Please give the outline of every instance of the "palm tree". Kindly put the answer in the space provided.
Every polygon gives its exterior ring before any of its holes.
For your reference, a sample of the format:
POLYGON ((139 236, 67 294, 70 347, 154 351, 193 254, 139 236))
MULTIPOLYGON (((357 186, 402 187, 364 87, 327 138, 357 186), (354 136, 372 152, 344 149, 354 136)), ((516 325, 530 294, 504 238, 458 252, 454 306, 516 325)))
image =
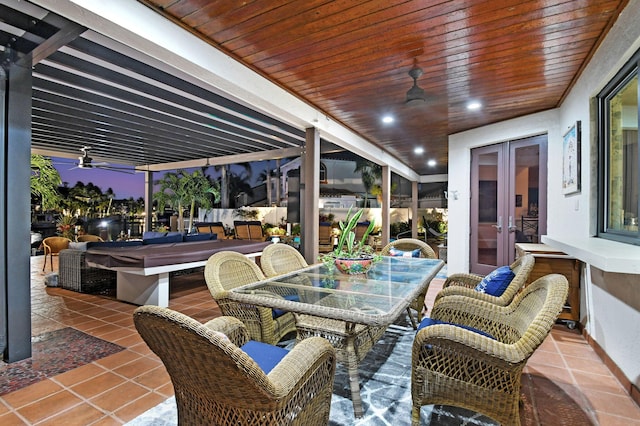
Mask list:
POLYGON ((379 165, 368 160, 366 160, 361 158, 356 161, 356 166, 354 170, 355 173, 361 173, 362 181, 365 188, 365 202, 363 206, 365 208, 367 207, 368 195, 374 189, 376 185, 376 181, 379 181, 382 177, 382 167, 379 165))
POLYGON ((188 204, 190 207, 190 212, 189 229, 191 229, 193 222, 193 218, 196 202, 201 203, 205 206, 211 206, 211 194, 217 200, 219 197, 219 189, 214 185, 212 185, 207 176, 201 171, 197 170, 190 174, 181 169, 176 172, 168 172, 162 178, 154 183, 160 185, 160 191, 155 193, 153 197, 158 203, 158 208, 161 212, 167 204, 178 212, 178 227, 179 231, 184 232, 184 226, 183 213, 184 209, 188 204))
POLYGON ((31 164, 30 189, 32 195, 40 199, 43 211, 57 208, 61 199, 60 193, 58 191, 58 187, 62 184, 60 175, 54 167, 50 158, 35 154, 31 154, 30 162, 31 164))
MULTIPOLYGON (((233 191, 230 187, 229 181, 232 175, 236 175, 231 171, 231 164, 227 164, 222 166, 215 166, 215 170, 221 172, 220 183, 220 195, 221 209, 229 208, 230 204, 230 194, 238 195, 238 193, 233 191)), ((239 163, 237 165, 243 168, 246 176, 247 181, 251 178, 252 172, 251 163, 247 162, 239 163)))

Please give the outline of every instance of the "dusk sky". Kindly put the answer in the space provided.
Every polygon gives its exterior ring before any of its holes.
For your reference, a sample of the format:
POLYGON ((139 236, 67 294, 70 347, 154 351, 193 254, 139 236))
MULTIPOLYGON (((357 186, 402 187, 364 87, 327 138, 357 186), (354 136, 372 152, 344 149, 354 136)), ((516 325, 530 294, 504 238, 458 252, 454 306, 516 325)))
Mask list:
MULTIPOLYGON (((69 159, 52 157, 53 164, 60 174, 63 183, 66 182, 69 187, 73 187, 79 180, 85 184, 90 182, 99 187, 103 192, 110 188, 113 190, 117 199, 123 199, 144 197, 144 172, 132 174, 96 168, 88 169, 84 169, 74 168, 74 161, 69 159)), ((254 186, 256 179, 265 168, 265 162, 252 163, 253 170, 254 186)), ((160 173, 154 173, 154 180, 160 179, 163 175, 160 173)), ((217 177, 217 173, 211 171, 207 174, 217 177)), ((115 167, 126 167, 118 164, 109 164, 115 167)), ((272 161, 270 166, 275 168, 275 161, 272 161)), ((237 172, 243 169, 239 168, 237 172)))

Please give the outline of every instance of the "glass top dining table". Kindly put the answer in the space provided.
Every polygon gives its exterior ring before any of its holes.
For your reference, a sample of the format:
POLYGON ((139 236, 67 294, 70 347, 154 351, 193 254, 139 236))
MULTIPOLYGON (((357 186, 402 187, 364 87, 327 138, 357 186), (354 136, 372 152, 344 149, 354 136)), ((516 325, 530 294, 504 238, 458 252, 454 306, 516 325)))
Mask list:
POLYGON ((444 264, 443 260, 435 259, 392 257, 384 257, 365 274, 359 275, 342 274, 333 267, 317 264, 289 273, 229 290, 227 297, 238 302, 292 312, 296 315, 298 339, 318 335, 328 338, 336 350, 337 359, 348 368, 352 400, 355 418, 362 417, 363 412, 358 373, 358 364, 387 328, 404 312, 415 298, 427 289, 430 283, 444 264))
POLYGON ((328 268, 323 264, 318 264, 273 278, 235 288, 230 291, 229 297, 233 300, 282 310, 369 325, 387 325, 393 322, 424 289, 436 275, 445 263, 441 260, 435 259, 392 257, 383 256, 366 274, 352 275, 340 273, 334 268, 328 268))

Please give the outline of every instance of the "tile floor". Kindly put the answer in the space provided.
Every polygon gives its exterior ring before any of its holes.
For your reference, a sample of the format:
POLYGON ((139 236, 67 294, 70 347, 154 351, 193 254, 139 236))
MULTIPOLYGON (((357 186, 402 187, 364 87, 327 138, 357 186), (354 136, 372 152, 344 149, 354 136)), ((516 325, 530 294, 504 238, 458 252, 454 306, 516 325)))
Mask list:
MULTIPOLYGON (((34 257, 32 261, 32 335, 36 335, 66 327, 71 327, 126 348, 122 351, 7 394, 0 397, 0 425, 119 425, 125 423, 174 394, 170 380, 160 361, 147 347, 135 330, 131 315, 135 307, 106 297, 82 294, 58 288, 45 288, 42 267, 43 257, 34 257)), ((578 332, 559 325, 529 361, 526 368, 550 379, 561 390, 572 396, 575 403, 583 408, 595 425, 640 425, 640 409, 627 394, 578 332)), ((169 307, 204 322, 220 314, 218 307, 212 300, 200 275, 194 274, 174 279, 169 307)), ((426 300, 429 306, 443 281, 434 279, 426 300)), ((563 407, 548 407, 560 416, 563 407)))

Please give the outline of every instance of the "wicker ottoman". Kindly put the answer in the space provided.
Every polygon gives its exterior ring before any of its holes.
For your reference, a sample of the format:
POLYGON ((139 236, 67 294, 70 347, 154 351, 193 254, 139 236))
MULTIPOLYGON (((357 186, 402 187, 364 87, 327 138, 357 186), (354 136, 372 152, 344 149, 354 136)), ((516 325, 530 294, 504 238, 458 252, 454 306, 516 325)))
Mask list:
POLYGON ((114 291, 116 287, 116 272, 99 268, 90 267, 86 264, 85 257, 85 251, 72 249, 65 249, 60 252, 59 257, 59 286, 66 289, 84 293, 108 293, 114 291))

